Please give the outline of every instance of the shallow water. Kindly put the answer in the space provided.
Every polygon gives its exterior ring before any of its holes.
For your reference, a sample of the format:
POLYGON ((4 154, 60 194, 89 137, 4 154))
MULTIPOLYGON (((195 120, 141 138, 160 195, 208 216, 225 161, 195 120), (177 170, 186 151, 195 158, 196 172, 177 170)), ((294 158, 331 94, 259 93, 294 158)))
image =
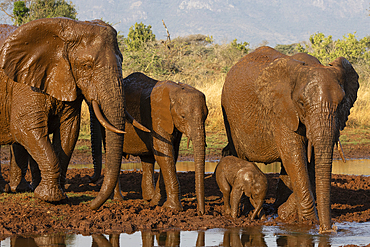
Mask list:
POLYGON ((78 234, 58 234, 27 237, 15 237, 8 238, 1 242, 1 246, 23 247, 26 246, 92 246, 196 246, 266 246, 270 247, 279 246, 328 246, 332 247, 352 244, 353 245, 363 246, 370 243, 370 223, 341 223, 336 225, 340 230, 336 233, 321 235, 317 234, 317 229, 306 226, 291 226, 287 225, 281 226, 263 226, 246 228, 220 229, 211 229, 203 231, 178 231, 174 230, 166 232, 135 232, 131 234, 121 233, 123 234, 85 236, 78 234))
MULTIPOLYGON (((335 174, 360 175, 370 175, 370 159, 348 159, 345 164, 342 160, 334 160, 333 162, 332 173, 335 174)), ((268 165, 262 164, 257 164, 261 170, 265 173, 280 173, 280 163, 273 163, 268 165)), ((190 161, 186 161, 182 162, 177 162, 176 166, 177 172, 195 171, 194 162, 190 161)), ((124 163, 121 167, 122 170, 141 170, 141 163, 124 163)), ((205 165, 205 173, 213 173, 217 164, 217 161, 208 161, 205 165)), ((84 165, 70 165, 69 168, 93 168, 92 164, 84 165)), ((159 166, 155 163, 155 169, 159 172, 159 166)))

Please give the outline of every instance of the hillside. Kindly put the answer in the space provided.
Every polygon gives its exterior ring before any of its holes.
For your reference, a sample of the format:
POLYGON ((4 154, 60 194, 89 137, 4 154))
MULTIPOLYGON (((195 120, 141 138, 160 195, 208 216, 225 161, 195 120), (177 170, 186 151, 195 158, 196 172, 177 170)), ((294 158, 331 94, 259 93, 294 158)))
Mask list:
POLYGON ((240 41, 246 41, 255 46, 265 41, 272 46, 276 44, 288 44, 308 40, 310 34, 317 32, 322 32, 326 35, 333 35, 337 39, 348 33, 357 32, 358 37, 363 37, 369 34, 368 28, 370 23, 370 18, 368 14, 369 2, 364 0, 308 0, 304 1, 282 0, 262 0, 258 1, 234 0, 140 0, 72 0, 78 10, 78 19, 83 20, 89 20, 99 18, 114 24, 115 28, 126 36, 129 28, 137 22, 142 22, 153 27, 153 32, 157 35, 157 39, 163 39, 167 36, 161 20, 164 19, 172 37, 182 36, 199 33, 213 36, 217 43, 229 42, 236 38, 240 41))

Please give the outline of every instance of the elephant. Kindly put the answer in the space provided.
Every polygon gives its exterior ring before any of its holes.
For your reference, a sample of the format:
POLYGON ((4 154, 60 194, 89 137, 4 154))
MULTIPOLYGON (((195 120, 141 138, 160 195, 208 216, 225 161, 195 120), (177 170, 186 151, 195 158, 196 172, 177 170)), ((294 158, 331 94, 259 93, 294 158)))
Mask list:
POLYGON ((122 56, 119 50, 116 37, 118 33, 111 26, 99 20, 91 21, 78 21, 65 18, 46 18, 29 22, 17 28, 9 28, 6 37, 2 36, 2 45, 0 51, 0 95, 2 99, 0 107, 0 145, 17 143, 24 147, 40 167, 41 177, 40 183, 34 191, 35 197, 45 201, 56 202, 64 200, 66 196, 59 183, 60 175, 65 176, 65 171, 78 136, 81 104, 83 99, 94 108, 99 119, 111 131, 107 131, 107 165, 111 168, 106 175, 106 179, 98 196, 92 201, 91 208, 96 209, 106 201, 105 191, 109 190, 108 181, 116 183, 118 172, 120 168, 123 145, 123 131, 126 119, 124 91, 122 84, 122 56), (53 131, 53 144, 48 136, 53 131))
POLYGON ((231 215, 232 218, 236 218, 238 213, 239 205, 243 193, 248 197, 254 208, 254 210, 251 216, 251 220, 255 220, 256 216, 261 219, 263 209, 262 207, 264 202, 268 187, 267 179, 263 172, 254 163, 232 156, 225 156, 227 157, 222 157, 216 167, 214 174, 215 174, 217 183, 223 195, 224 201, 224 209, 226 215, 231 215))
MULTIPOLYGON (((177 178, 175 165, 178 157, 181 138, 183 134, 193 141, 194 151, 196 196, 198 201, 197 212, 202 215, 205 211, 204 198, 204 185, 205 151, 206 142, 205 137, 205 123, 208 113, 205 96, 202 92, 186 84, 169 81, 158 81, 136 71, 123 79, 127 109, 135 119, 148 128, 152 132, 148 133, 135 129, 128 123, 125 127, 125 138, 123 144, 123 153, 140 157, 143 171, 142 182, 142 195, 144 199, 151 200, 151 205, 157 205, 160 201, 164 183, 167 199, 163 206, 177 210, 183 210, 179 199, 180 191, 180 186, 177 178), (160 167, 160 175, 155 189, 154 187, 154 166, 155 160, 160 167)), ((95 172, 91 180, 95 181, 99 178, 101 170, 101 137, 92 135, 92 150, 95 172)), ((92 124, 91 129, 99 128, 93 118, 91 116, 92 124)), ((115 191, 116 196, 120 191, 118 185, 115 191)), ((91 133, 98 133, 96 130, 91 133)))
POLYGON ((317 58, 307 54, 301 53, 291 56, 287 56, 267 46, 263 46, 246 55, 231 68, 226 77, 221 94, 221 103, 228 143, 223 151, 223 155, 230 154, 249 161, 263 163, 282 162, 282 180, 293 192, 285 203, 280 206, 282 212, 288 212, 289 208, 297 212, 299 221, 306 221, 320 224, 320 232, 329 232, 335 230, 331 223, 330 198, 330 190, 332 159, 334 146, 339 140, 340 130, 344 129, 350 110, 356 99, 359 86, 358 75, 350 63, 343 56, 336 59, 327 66, 322 65, 317 58), (315 205, 315 194, 317 201, 317 211, 315 205))

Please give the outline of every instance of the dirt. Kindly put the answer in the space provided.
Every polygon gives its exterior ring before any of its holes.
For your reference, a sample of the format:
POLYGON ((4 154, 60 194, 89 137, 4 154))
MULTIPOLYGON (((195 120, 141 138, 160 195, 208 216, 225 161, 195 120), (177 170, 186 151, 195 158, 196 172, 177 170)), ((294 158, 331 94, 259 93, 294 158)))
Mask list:
MULTIPOLYGON (((35 199, 33 193, 13 193, 0 195, 0 207, 3 211, 0 215, 0 240, 12 235, 42 234, 62 232, 80 233, 86 235, 103 233, 107 234, 120 233, 124 232, 129 233, 140 230, 167 230, 171 229, 192 230, 204 230, 212 228, 244 227, 248 226, 285 224, 276 215, 272 206, 276 196, 275 190, 279 174, 267 174, 269 187, 264 208, 267 216, 267 220, 250 220, 247 212, 235 220, 223 215, 223 206, 222 195, 212 174, 205 174, 206 215, 200 216, 196 215, 196 204, 194 181, 194 172, 177 173, 181 187, 181 200, 184 211, 178 212, 165 209, 160 206, 152 206, 146 201, 141 198, 141 171, 121 171, 120 179, 124 201, 108 200, 98 211, 92 211, 89 207, 90 203, 97 195, 102 183, 102 178, 96 184, 90 183, 88 177, 93 174, 92 169, 84 169, 69 169, 67 175, 66 192, 70 200, 60 204, 52 204, 35 199)), ((331 196, 332 222, 363 222, 370 221, 370 177, 364 176, 333 175, 331 196)), ((368 158, 370 153, 369 145, 349 145, 345 150, 346 158, 368 158)), ((91 163, 91 153, 75 150, 71 163, 91 163)), ((8 181, 9 167, 9 154, 6 146, 2 151, 2 170, 4 178, 8 181)), ((217 153, 206 156, 210 160, 216 160, 220 158, 217 153)), ((192 156, 180 157, 180 160, 190 160, 192 156)), ((26 178, 29 182, 31 178, 28 171, 26 178)), ((334 158, 338 159, 339 155, 335 151, 334 158)), ((130 160, 138 161, 137 157, 130 160)))

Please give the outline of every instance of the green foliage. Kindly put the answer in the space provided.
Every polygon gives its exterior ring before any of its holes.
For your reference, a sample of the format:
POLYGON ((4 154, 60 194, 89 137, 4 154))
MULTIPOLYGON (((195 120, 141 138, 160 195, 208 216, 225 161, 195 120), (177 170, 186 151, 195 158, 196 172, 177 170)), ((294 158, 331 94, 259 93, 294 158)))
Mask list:
POLYGON ((314 56, 319 59, 322 63, 326 65, 337 58, 342 56, 346 58, 349 62, 354 63, 368 62, 370 54, 369 52, 370 38, 368 37, 358 40, 355 34, 351 34, 349 33, 347 37, 343 35, 343 39, 333 40, 331 34, 327 37, 322 33, 317 33, 310 36, 310 43, 305 45, 305 48, 300 44, 298 44, 297 48, 299 52, 305 52, 310 54, 314 56))
POLYGON ((277 44, 274 49, 275 49, 280 52, 286 55, 295 55, 293 54, 297 53, 297 45, 299 44, 293 44, 287 45, 277 44))
POLYGON ((16 25, 20 25, 25 21, 23 20, 27 17, 30 10, 26 6, 25 2, 23 1, 18 1, 14 2, 13 14, 14 16, 14 24, 16 25))
POLYGON ((247 54, 249 52, 249 48, 247 47, 251 44, 247 43, 249 42, 237 43, 237 39, 234 39, 231 44, 231 46, 241 51, 245 54, 247 54))
POLYGON ((42 18, 63 17, 67 17, 73 19, 77 19, 77 12, 72 2, 68 2, 64 0, 34 0, 30 2, 29 10, 30 8, 28 19, 27 17, 24 23, 27 22, 38 19, 42 18))
POLYGON ((151 29, 152 27, 151 25, 147 26, 145 25, 141 22, 142 23, 135 23, 135 26, 130 26, 129 31, 127 38, 124 38, 124 43, 128 51, 138 51, 143 49, 146 44, 152 41, 155 41, 155 35, 153 34, 151 29))

